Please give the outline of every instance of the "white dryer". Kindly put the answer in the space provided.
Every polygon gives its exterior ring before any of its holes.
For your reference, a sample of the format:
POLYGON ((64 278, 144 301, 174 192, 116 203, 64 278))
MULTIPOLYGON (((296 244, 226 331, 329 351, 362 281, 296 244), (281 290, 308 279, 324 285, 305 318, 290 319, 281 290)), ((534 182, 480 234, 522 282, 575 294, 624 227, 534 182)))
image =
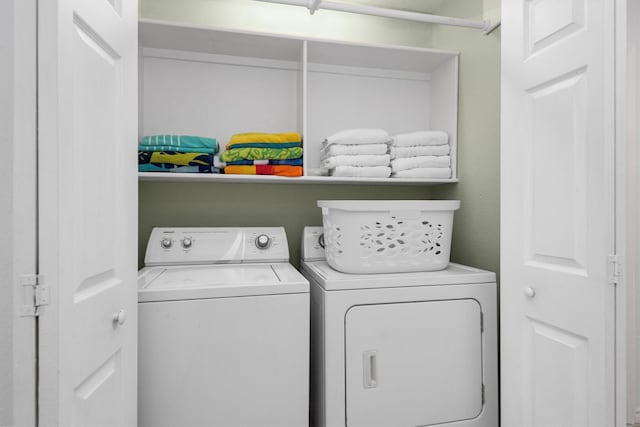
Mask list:
POLYGON ((139 273, 139 426, 298 427, 308 425, 309 358, 309 284, 289 262, 289 254, 285 231, 280 227, 265 228, 155 228, 150 235, 145 258, 145 267, 139 273))
POLYGON ((311 283, 311 424, 315 427, 398 427, 433 426, 496 427, 498 423, 497 311, 495 273, 455 264, 442 271, 388 274, 345 274, 332 269, 323 258, 324 251, 319 241, 322 235, 322 227, 306 227, 303 234, 301 272, 311 283))

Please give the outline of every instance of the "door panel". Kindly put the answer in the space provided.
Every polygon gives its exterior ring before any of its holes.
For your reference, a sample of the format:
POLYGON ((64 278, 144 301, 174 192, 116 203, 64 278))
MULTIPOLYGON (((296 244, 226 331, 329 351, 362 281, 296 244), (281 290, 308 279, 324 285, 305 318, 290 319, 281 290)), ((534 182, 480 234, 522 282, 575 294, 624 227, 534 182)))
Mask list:
POLYGON ((345 316, 346 405, 347 427, 397 426, 404 427, 435 424, 475 418, 482 412, 483 404, 481 309, 477 301, 472 299, 418 302, 353 306, 345 316))
POLYGON ((501 255, 501 336, 502 426, 593 426, 614 425, 613 399, 614 393, 614 287, 608 283, 608 256, 614 253, 614 162, 613 3, 600 0, 517 0, 503 3, 502 46, 501 255))
POLYGON ((528 186, 524 192, 527 208, 526 239, 529 261, 553 269, 576 269, 575 273, 584 273, 586 258, 586 202, 585 195, 586 161, 584 145, 586 124, 583 106, 586 99, 586 76, 583 68, 528 90, 526 115, 531 118, 525 149, 530 154, 525 156, 523 161, 526 166, 528 186))
POLYGON ((528 319, 530 323, 526 331, 526 338, 525 351, 531 353, 530 365, 526 368, 524 383, 527 387, 526 401, 532 402, 532 406, 526 408, 528 419, 532 420, 532 425, 539 426, 549 426, 553 425, 568 426, 584 426, 589 425, 587 421, 588 406, 588 388, 585 380, 588 374, 587 363, 588 339, 532 319, 528 319))
POLYGON ((39 169, 40 181, 39 204, 41 237, 39 244, 41 271, 51 291, 51 304, 42 310, 40 326, 40 417, 44 425, 136 425, 136 332, 137 184, 135 144, 137 139, 137 5, 135 1, 81 0, 40 0, 39 5, 39 169))

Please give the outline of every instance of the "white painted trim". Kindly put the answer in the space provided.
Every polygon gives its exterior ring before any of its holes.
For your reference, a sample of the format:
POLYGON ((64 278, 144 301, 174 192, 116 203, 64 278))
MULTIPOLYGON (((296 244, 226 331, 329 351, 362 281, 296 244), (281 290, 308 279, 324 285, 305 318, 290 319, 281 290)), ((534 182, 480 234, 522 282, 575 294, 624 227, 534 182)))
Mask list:
POLYGON ((0 250, 0 306, 3 310, 0 314, 0 341, 0 371, 2 387, 0 394, 0 425, 36 425, 36 318, 21 316, 22 298, 18 278, 22 275, 36 273, 36 170, 34 162, 36 154, 36 0, 12 0, 3 3, 0 15, 1 55, 5 60, 0 67, 0 77, 3 95, 0 99, 0 127, 8 140, 4 147, 6 161, 0 174, 0 198, 3 206, 0 210, 0 226, 6 250, 0 250))
MULTIPOLYGON (((635 197, 629 193, 629 184, 627 174, 627 162, 628 156, 632 156, 636 148, 627 146, 626 127, 627 96, 626 71, 627 62, 626 41, 627 36, 626 19, 626 0, 616 0, 615 31, 615 96, 616 114, 615 118, 616 152, 616 253, 624 271, 616 289, 615 301, 616 309, 615 329, 616 333, 616 353, 615 366, 616 396, 615 407, 616 427, 626 426, 628 419, 626 408, 627 389, 626 368, 627 351, 626 340, 626 322, 627 312, 625 295, 629 290, 629 284, 633 282, 635 275, 635 266, 629 262, 635 252, 632 245, 635 239, 626 237, 635 229, 634 222, 629 220, 629 214, 635 210, 635 197)), ((629 172, 635 176, 635 170, 630 167, 629 172)))
POLYGON ((236 175, 214 174, 186 174, 166 172, 139 172, 138 177, 139 181, 191 182, 247 183, 258 184, 256 183, 272 184, 276 183, 281 184, 336 184, 381 185, 379 184, 390 185, 398 184, 407 185, 429 185, 458 182, 457 178, 447 179, 396 178, 374 178, 352 177, 313 176, 293 177, 288 177, 264 175, 236 175))
POLYGON ((635 425, 640 422, 640 389, 639 342, 640 326, 638 312, 640 297, 638 285, 640 278, 640 221, 640 174, 637 169, 640 164, 640 129, 636 119, 640 111, 640 85, 637 79, 640 72, 638 55, 640 46, 638 39, 640 34, 631 23, 635 22, 640 9, 629 5, 639 3, 626 0, 619 0, 616 4, 618 11, 616 26, 618 33, 618 56, 617 60, 619 85, 618 90, 618 134, 620 145, 625 151, 620 153, 619 159, 621 183, 626 186, 623 193, 624 201, 623 212, 626 229, 620 239, 626 239, 626 255, 624 287, 620 289, 618 303, 620 309, 618 359, 618 387, 616 391, 619 397, 617 412, 620 425, 635 425))

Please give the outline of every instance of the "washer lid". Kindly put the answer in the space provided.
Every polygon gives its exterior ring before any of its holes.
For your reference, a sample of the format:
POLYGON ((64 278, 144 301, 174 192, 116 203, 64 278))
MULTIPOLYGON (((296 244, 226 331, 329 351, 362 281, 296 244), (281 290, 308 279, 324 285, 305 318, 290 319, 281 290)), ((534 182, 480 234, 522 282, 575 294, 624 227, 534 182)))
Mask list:
POLYGON ((287 263, 276 264, 237 264, 202 266, 183 266, 149 267, 140 270, 138 278, 138 302, 144 302, 214 298, 297 293, 309 292, 308 282, 297 270, 287 263))
POLYGON ((495 273, 458 264, 452 263, 444 270, 425 272, 364 274, 350 274, 337 271, 330 267, 326 261, 301 261, 301 268, 305 275, 315 281, 326 290, 338 290, 422 286, 451 285, 477 283, 496 283, 495 273))

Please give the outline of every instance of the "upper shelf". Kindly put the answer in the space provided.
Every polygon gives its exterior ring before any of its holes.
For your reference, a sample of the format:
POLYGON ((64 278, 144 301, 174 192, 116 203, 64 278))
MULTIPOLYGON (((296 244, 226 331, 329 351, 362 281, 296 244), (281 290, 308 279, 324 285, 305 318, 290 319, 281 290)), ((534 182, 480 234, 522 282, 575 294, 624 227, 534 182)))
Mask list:
POLYGON ((312 38, 302 38, 261 33, 247 32, 192 25, 178 24, 161 21, 141 19, 139 23, 139 38, 141 47, 177 50, 223 55, 285 61, 301 61, 304 41, 308 43, 307 62, 320 64, 425 73, 430 73, 453 57, 458 56, 459 52, 391 45, 355 43, 312 38))
POLYGON ((342 183, 421 185, 457 182, 457 143, 458 53, 426 48, 360 43, 232 30, 141 19, 139 26, 140 53, 140 135, 169 134, 188 134, 215 137, 224 145, 233 134, 253 131, 274 133, 296 131, 303 135, 305 176, 299 178, 206 174, 144 173, 139 178, 145 181, 287 183, 331 184, 342 183), (320 145, 324 138, 341 130, 355 128, 381 128, 392 134, 429 129, 443 130, 449 133, 452 179, 345 178, 318 176, 314 174, 321 165, 320 145))
POLYGON ((139 23, 139 42, 142 47, 177 50, 214 54, 287 61, 300 61, 303 41, 299 39, 256 33, 249 33, 238 31, 233 31, 197 26, 170 23, 162 21, 147 20, 141 19, 139 23))

